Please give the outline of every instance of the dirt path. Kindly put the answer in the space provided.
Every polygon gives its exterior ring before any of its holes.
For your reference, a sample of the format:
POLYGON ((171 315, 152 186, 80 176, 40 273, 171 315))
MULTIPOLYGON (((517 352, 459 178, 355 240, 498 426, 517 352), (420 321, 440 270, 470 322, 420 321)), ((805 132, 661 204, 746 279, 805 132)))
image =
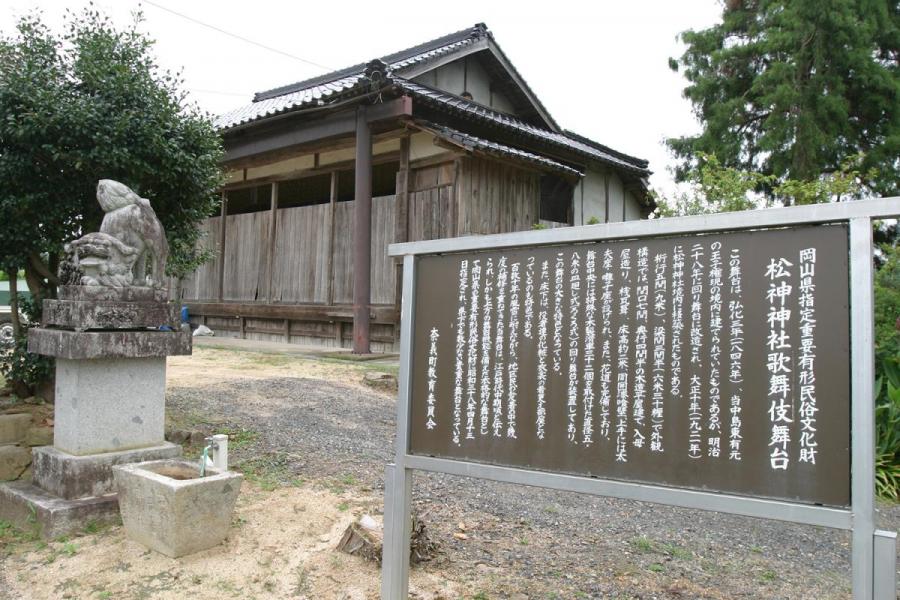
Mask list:
MULTIPOLYGON (((342 531, 355 514, 370 513, 380 518, 384 467, 393 452, 394 402, 391 395, 374 392, 362 384, 363 374, 373 366, 269 354, 198 348, 193 356, 171 359, 167 405, 171 425, 232 434, 232 462, 246 477, 232 534, 225 545, 178 561, 160 557, 125 539, 121 527, 36 549, 34 542, 7 543, 10 554, 0 565, 7 575, 11 598, 297 598, 333 599, 378 598, 379 572, 375 566, 333 550, 342 531)), ((849 538, 844 532, 436 475, 415 475, 414 504, 443 550, 438 560, 414 569, 410 587, 417 599, 581 598, 710 599, 752 598, 829 600, 849 598, 849 538)), ((900 511, 894 506, 880 514, 882 528, 900 527, 900 511)))

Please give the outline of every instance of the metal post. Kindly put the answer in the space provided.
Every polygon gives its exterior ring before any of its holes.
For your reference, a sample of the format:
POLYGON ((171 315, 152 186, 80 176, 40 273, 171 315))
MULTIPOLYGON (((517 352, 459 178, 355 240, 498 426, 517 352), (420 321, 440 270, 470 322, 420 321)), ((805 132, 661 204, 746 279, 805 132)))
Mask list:
POLYGON ((401 340, 399 385, 397 405, 397 431, 395 464, 387 466, 385 474, 385 532, 382 562, 382 600, 404 599, 408 597, 409 559, 409 545, 411 530, 411 487, 412 473, 406 464, 409 441, 409 413, 413 360, 412 347, 414 323, 415 271, 415 256, 407 255, 404 260, 401 318, 401 340))
POLYGON ((868 600, 873 598, 873 562, 875 457, 874 388, 873 277, 872 238, 871 218, 850 218, 850 275, 851 357, 853 368, 851 388, 851 442, 852 448, 851 471, 851 491, 853 520, 851 565, 852 569, 852 593, 854 600, 868 600))
POLYGON ((355 221, 353 265, 354 279, 354 298, 353 353, 367 355, 370 351, 370 304, 371 250, 371 211, 372 195, 371 191, 372 159, 371 133, 368 124, 365 105, 357 108, 356 125, 355 188, 355 221))
POLYGON ((896 566, 897 548, 897 533, 879 530, 874 533, 874 600, 895 600, 897 588, 896 566))

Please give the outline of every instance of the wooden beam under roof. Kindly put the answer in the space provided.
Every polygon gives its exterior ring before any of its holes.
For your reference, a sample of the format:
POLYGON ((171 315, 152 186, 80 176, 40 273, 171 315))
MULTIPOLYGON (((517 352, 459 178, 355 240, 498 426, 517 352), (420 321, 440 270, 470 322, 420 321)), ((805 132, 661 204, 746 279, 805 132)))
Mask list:
MULTIPOLYGON (((245 136, 236 136, 225 141, 226 150, 223 162, 229 164, 236 161, 318 141, 356 133, 356 109, 331 115, 315 121, 299 123, 290 127, 270 127, 261 132, 245 136)), ((406 95, 394 100, 370 106, 367 112, 367 118, 369 123, 412 116, 412 99, 406 95)))

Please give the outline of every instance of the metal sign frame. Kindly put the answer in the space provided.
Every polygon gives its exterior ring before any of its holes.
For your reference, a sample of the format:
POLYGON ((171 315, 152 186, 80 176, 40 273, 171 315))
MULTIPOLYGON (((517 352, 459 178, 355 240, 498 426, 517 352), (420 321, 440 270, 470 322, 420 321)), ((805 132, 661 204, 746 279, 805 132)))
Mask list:
POLYGON ((391 244, 389 255, 403 257, 400 370, 395 461, 385 471, 385 521, 381 596, 383 600, 407 599, 408 593, 411 488, 412 470, 436 472, 565 491, 569 491, 848 530, 852 531, 852 590, 854 600, 894 598, 895 579, 896 535, 875 530, 874 494, 875 476, 873 266, 872 220, 900 216, 900 197, 871 200, 597 225, 484 236, 391 244), (410 414, 417 255, 659 237, 671 235, 723 232, 827 223, 849 223, 851 394, 851 508, 841 509, 759 498, 586 477, 409 454, 410 414))

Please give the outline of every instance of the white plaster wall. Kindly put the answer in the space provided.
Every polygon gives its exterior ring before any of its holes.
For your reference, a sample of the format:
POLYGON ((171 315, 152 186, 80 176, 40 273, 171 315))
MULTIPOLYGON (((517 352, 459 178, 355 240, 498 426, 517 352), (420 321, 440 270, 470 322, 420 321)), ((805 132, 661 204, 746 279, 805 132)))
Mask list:
POLYGON ((623 221, 625 198, 625 192, 623 184, 620 178, 614 173, 608 172, 609 182, 609 222, 619 222, 623 221))
POLYGON ((578 225, 585 225, 594 216, 600 223, 605 222, 604 174, 588 169, 584 176, 575 188, 573 197, 574 205, 574 222, 578 225))
POLYGON ((608 222, 619 222, 623 220, 623 211, 626 220, 637 220, 642 218, 640 207, 635 196, 630 192, 625 190, 622 181, 615 172, 588 168, 585 175, 575 188, 574 193, 575 224, 584 225, 594 216, 600 222, 606 222, 605 207, 605 186, 607 177, 609 181, 609 217, 608 222))
POLYGON ((309 154, 257 167, 247 169, 247 180, 298 171, 313 168, 314 164, 314 156, 309 154))
POLYGON ((512 105, 505 96, 497 92, 494 92, 491 97, 491 107, 496 110, 510 114, 515 114, 515 111, 512 105))
POLYGON ((625 208, 626 220, 638 220, 642 218, 639 204, 634 194, 630 191, 626 191, 625 196, 625 208))
POLYGON ((351 161, 355 159, 355 147, 351 147, 327 152, 319 153, 319 163, 321 166, 341 162, 351 161))
POLYGON ((491 83, 487 74, 476 59, 472 59, 467 61, 467 74, 466 83, 468 90, 472 95, 474 101, 487 106, 491 106, 491 92, 490 94, 491 83))
POLYGON ((434 136, 428 133, 421 132, 412 135, 410 138, 410 160, 417 160, 440 154, 446 153, 446 149, 440 147, 434 144, 434 136))
POLYGON ((503 95, 496 92, 491 93, 491 81, 487 73, 475 58, 464 57, 418 76, 414 80, 437 88, 456 95, 460 95, 465 91, 471 93, 474 101, 485 106, 491 107, 503 112, 514 114, 512 104, 503 95))
POLYGON ((454 94, 459 95, 464 91, 464 86, 465 70, 464 59, 459 59, 435 69, 436 81, 436 87, 454 94))

